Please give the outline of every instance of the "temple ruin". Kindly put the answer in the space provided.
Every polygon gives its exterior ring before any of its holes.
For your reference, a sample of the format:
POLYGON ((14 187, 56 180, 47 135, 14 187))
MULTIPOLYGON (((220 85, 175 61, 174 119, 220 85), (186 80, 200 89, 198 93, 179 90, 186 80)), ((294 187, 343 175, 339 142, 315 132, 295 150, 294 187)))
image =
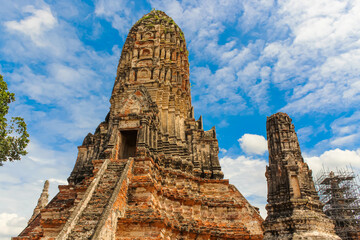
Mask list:
POLYGON ((184 34, 171 18, 161 11, 152 11, 138 21, 131 29, 124 44, 110 101, 111 105, 109 113, 93 134, 89 133, 78 148, 78 156, 73 170, 68 180, 69 185, 59 185, 59 192, 47 205, 42 207, 24 230, 12 240, 39 239, 114 239, 118 240, 143 239, 195 239, 199 240, 212 239, 263 239, 262 219, 257 208, 253 207, 228 180, 224 180, 218 157, 219 148, 215 128, 205 131, 201 119, 195 120, 191 102, 188 55, 184 34))
POLYGON ((264 222, 264 240, 288 240, 292 239, 296 240, 305 239, 311 240, 315 239, 328 240, 341 239, 335 234, 334 227, 334 223, 323 213, 322 209, 323 205, 320 201, 313 182, 312 173, 308 166, 304 161, 302 157, 298 140, 291 118, 285 113, 278 113, 268 117, 266 125, 269 155, 269 165, 266 170, 266 174, 268 185, 268 203, 266 207, 268 215, 264 222))
POLYGON ((335 233, 333 221, 325 216, 311 176, 311 171, 303 160, 294 127, 289 116, 284 113, 273 114, 267 121, 267 133, 269 153, 269 165, 266 170, 268 185, 268 216, 264 222, 258 209, 250 204, 236 188, 225 179, 218 158, 219 150, 215 127, 205 132, 201 118, 195 119, 191 101, 188 54, 184 34, 172 19, 163 12, 153 10, 140 19, 131 29, 123 47, 110 100, 110 111, 94 132, 87 135, 79 148, 75 165, 68 179, 68 185, 60 185, 58 194, 48 203, 48 182, 44 184, 44 189, 28 225, 14 240, 75 240, 79 239, 128 240, 138 239, 227 240, 242 239, 261 240, 340 239, 335 233))

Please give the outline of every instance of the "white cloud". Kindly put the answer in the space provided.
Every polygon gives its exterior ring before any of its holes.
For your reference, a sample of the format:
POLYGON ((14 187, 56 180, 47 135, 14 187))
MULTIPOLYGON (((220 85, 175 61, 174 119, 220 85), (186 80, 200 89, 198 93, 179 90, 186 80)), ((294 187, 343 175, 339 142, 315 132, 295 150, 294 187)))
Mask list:
POLYGON ((216 123, 216 127, 222 128, 230 126, 229 125, 229 123, 224 119, 222 119, 217 125, 216 123))
POLYGON ((74 146, 68 150, 68 152, 52 150, 32 139, 28 148, 28 155, 22 158, 22 160, 9 163, 7 161, 0 169, 0 203, 0 239, 8 239, 12 236, 17 236, 25 227, 36 205, 42 191, 45 179, 49 179, 50 183, 49 191, 50 199, 57 193, 59 184, 66 184, 66 178, 69 176, 71 168, 76 161, 76 147, 74 146))
POLYGON ((335 136, 344 136, 349 135, 360 132, 360 128, 359 124, 360 120, 360 111, 355 111, 351 116, 347 117, 340 117, 335 120, 331 125, 331 129, 335 136))
POLYGON ((53 15, 49 6, 45 6, 41 9, 35 9, 34 6, 29 5, 24 8, 23 13, 31 13, 31 16, 19 21, 8 21, 4 23, 6 27, 10 30, 21 32, 23 34, 29 36, 34 43, 39 46, 44 46, 45 43, 42 39, 45 32, 53 28, 57 23, 57 19, 53 15))
MULTIPOLYGON (((108 102, 120 52, 117 46, 113 46, 111 53, 97 52, 83 43, 78 35, 78 30, 68 22, 61 20, 56 20, 56 24, 51 25, 52 19, 49 15, 54 16, 59 9, 54 9, 55 13, 50 11, 50 7, 44 3, 42 8, 28 7, 32 11, 30 16, 24 16, 18 21, 7 21, 7 33, 4 42, 4 46, 1 50, 2 54, 7 60, 19 64, 13 72, 4 73, 11 89, 17 96, 16 108, 12 108, 12 114, 24 116, 30 126, 34 123, 33 127, 37 128, 34 135, 48 139, 49 143, 57 141, 56 136, 66 141, 81 140, 89 131, 93 131, 104 118, 108 110, 108 102), (14 28, 26 31, 26 27, 32 27, 36 30, 34 34, 39 37, 44 44, 40 47, 35 43, 21 36, 17 36, 14 32, 14 28), (27 99, 31 100, 30 105, 26 105, 27 99), (22 95, 23 99, 17 97, 22 95), (32 101, 37 102, 35 106, 32 101)), ((24 11, 18 14, 23 15, 24 11)))
POLYGON ((352 150, 356 149, 358 147, 358 143, 360 139, 360 111, 356 111, 349 115, 349 113, 345 113, 341 116, 334 120, 330 125, 330 129, 326 129, 324 126, 320 127, 317 127, 314 133, 316 135, 319 131, 328 132, 329 136, 329 139, 324 139, 316 144, 312 149, 309 149, 311 155, 317 155, 331 148, 344 148, 352 150))
POLYGON ((297 137, 298 135, 299 142, 305 142, 310 140, 312 135, 313 136, 317 134, 316 133, 313 127, 311 126, 307 126, 297 130, 296 133, 297 131, 297 137))
POLYGON ((235 158, 228 157, 224 157, 220 159, 220 163, 226 179, 229 179, 231 184, 234 184, 237 188, 249 201, 253 205, 260 208, 261 214, 264 217, 266 217, 266 212, 265 208, 266 202, 267 187, 265 175, 266 165, 265 159, 251 158, 244 156, 239 156, 235 158))
POLYGON ((329 141, 332 146, 344 146, 349 145, 353 143, 354 143, 354 141, 360 137, 360 134, 352 134, 350 135, 349 135, 341 137, 337 137, 329 141))
POLYGON ((238 92, 237 88, 233 86, 236 84, 234 76, 232 74, 231 69, 219 69, 214 75, 208 67, 197 67, 193 69, 192 74, 193 83, 192 88, 192 92, 195 96, 193 104, 196 109, 205 109, 209 112, 218 114, 221 113, 233 114, 234 115, 247 108, 246 102, 243 98, 238 92), (218 104, 219 100, 223 102, 222 104, 218 104))
MULTIPOLYGON (((57 19, 54 17, 65 14, 59 13, 63 8, 52 8, 43 2, 42 5, 23 10, 19 8, 13 8, 14 13, 10 19, 6 18, 6 26, 2 40, 1 57, 7 61, 6 73, 1 70, 9 84, 10 91, 15 92, 17 101, 11 107, 11 115, 24 117, 31 137, 28 149, 29 154, 20 161, 5 164, 0 169, 0 214, 12 213, 26 220, 20 228, 14 225, 10 226, 12 232, 1 233, 0 237, 9 238, 18 234, 26 226, 26 222, 30 217, 40 195, 45 180, 50 179, 50 200, 58 191, 58 184, 66 184, 66 180, 76 160, 77 150, 76 146, 86 135, 89 131, 93 132, 98 124, 105 118, 109 105, 108 100, 110 96, 120 51, 116 44, 109 53, 96 50, 82 42, 79 30, 73 23, 62 18, 57 19), (12 69, 7 66, 17 66, 12 69)), ((68 7, 74 7, 70 1, 68 7)))
POLYGON ((26 219, 23 217, 21 217, 14 213, 0 213, 0 240, 5 240, 9 239, 10 236, 17 236, 23 229, 26 224, 26 219))
POLYGON ((133 24, 143 15, 147 13, 139 8, 139 4, 133 1, 125 0, 114 1, 112 0, 97 0, 95 3, 95 14, 99 17, 103 17, 112 23, 112 27, 118 30, 121 35, 126 37, 126 35, 130 29, 132 24, 133 24), (135 9, 138 11, 133 11, 135 9))
POLYGON ((36 74, 27 66, 18 69, 16 73, 12 76, 14 81, 17 83, 14 89, 26 95, 40 103, 45 104, 51 104, 56 103, 56 104, 69 106, 71 101, 75 98, 80 99, 85 97, 89 97, 89 93, 99 88, 101 84, 100 75, 90 68, 83 66, 72 67, 68 66, 63 63, 50 63, 45 67, 46 73, 44 74, 36 74), (94 79, 94 81, 89 81, 90 79, 94 79))
POLYGON ((264 154, 267 150, 267 142, 265 138, 263 136, 254 134, 245 134, 240 138, 238 140, 239 144, 243 151, 247 154, 256 154, 260 155, 264 154))
POLYGON ((52 178, 48 179, 50 183, 54 183, 60 185, 66 185, 69 183, 65 180, 63 179, 59 179, 52 178))
POLYGON ((301 113, 319 112, 324 113, 344 111, 360 104, 360 56, 360 25, 356 23, 360 22, 360 2, 355 0, 320 0, 315 3, 309 0, 301 1, 289 0, 280 2, 268 1, 199 1, 151 0, 152 7, 165 10, 179 25, 184 30, 195 64, 205 57, 216 66, 204 66, 191 69, 193 82, 194 106, 215 113, 237 114, 241 112, 247 112, 251 109, 267 113, 271 111, 272 97, 277 101, 281 96, 269 96, 272 87, 284 92, 283 106, 274 106, 283 111, 301 113), (221 39, 225 30, 241 36, 241 42, 235 38, 221 39), (234 26, 233 20, 238 20, 239 25, 233 29, 229 26, 234 26))
POLYGON ((329 169, 334 171, 338 168, 344 168, 351 165, 358 174, 360 173, 360 149, 354 150, 343 150, 336 148, 338 149, 330 150, 326 151, 319 156, 305 156, 304 158, 313 172, 313 178, 319 173, 321 169, 325 168, 325 170, 329 169))
POLYGON ((227 153, 227 150, 223 148, 219 148, 219 151, 223 154, 227 153))
POLYGON ((242 1, 244 10, 243 9, 244 12, 242 16, 239 20, 239 24, 243 30, 244 31, 249 31, 249 30, 254 28, 255 27, 259 24, 264 24, 265 22, 268 18, 269 13, 273 8, 274 4, 273 0, 255 0, 250 1, 242 1))
POLYGON ((266 48, 276 48, 280 50, 270 57, 265 49, 264 58, 269 57, 275 61, 272 74, 274 83, 281 88, 289 91, 288 104, 281 110, 290 112, 307 113, 316 111, 325 113, 332 112, 341 112, 360 103, 358 84, 359 80, 360 66, 360 40, 360 26, 356 23, 360 22, 360 2, 351 0, 345 1, 332 0, 330 1, 322 0, 315 3, 311 1, 283 1, 279 6, 276 17, 278 27, 288 27, 292 34, 286 41, 276 41, 269 44, 266 48))

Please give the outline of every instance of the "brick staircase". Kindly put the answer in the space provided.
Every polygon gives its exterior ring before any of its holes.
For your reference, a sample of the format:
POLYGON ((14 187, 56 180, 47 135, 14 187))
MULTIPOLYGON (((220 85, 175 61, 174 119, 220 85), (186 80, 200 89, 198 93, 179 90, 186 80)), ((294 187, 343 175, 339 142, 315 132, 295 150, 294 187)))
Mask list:
POLYGON ((109 163, 106 170, 102 176, 99 183, 94 192, 86 208, 85 208, 77 222, 76 226, 74 228, 68 236, 67 239, 71 240, 80 239, 89 239, 93 234, 101 216, 108 203, 108 202, 119 179, 124 168, 124 163, 116 161, 109 163))

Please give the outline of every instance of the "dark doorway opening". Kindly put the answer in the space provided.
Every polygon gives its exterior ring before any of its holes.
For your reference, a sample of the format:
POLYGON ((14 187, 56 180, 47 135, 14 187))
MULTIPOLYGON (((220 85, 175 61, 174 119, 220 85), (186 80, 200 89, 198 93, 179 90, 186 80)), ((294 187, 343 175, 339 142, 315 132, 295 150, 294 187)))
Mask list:
POLYGON ((126 131, 120 131, 121 138, 120 140, 119 159, 126 159, 130 157, 135 157, 136 155, 136 150, 137 134, 137 130, 130 130, 126 131))

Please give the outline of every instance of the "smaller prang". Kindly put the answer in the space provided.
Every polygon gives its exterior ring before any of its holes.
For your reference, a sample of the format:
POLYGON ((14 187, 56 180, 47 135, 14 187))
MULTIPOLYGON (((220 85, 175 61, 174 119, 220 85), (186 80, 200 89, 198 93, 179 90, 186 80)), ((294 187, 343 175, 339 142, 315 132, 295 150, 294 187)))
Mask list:
POLYGON ((305 239, 330 240, 341 239, 335 234, 333 221, 328 218, 322 211, 322 204, 315 189, 312 177, 312 172, 304 161, 301 152, 297 136, 291 118, 285 113, 279 112, 267 118, 267 135, 269 155, 269 165, 266 170, 266 175, 268 187, 268 203, 266 207, 268 215, 263 224, 264 228, 264 240, 294 240, 305 239))

